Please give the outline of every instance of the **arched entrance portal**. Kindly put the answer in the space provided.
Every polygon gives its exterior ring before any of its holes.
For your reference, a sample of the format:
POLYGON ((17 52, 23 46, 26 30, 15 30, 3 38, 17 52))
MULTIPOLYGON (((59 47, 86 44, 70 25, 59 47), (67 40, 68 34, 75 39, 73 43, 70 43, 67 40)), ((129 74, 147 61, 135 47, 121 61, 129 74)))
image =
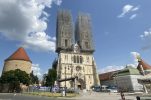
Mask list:
POLYGON ((85 81, 84 80, 80 78, 81 79, 77 79, 77 88, 82 90, 83 89, 87 88, 86 87, 85 81))

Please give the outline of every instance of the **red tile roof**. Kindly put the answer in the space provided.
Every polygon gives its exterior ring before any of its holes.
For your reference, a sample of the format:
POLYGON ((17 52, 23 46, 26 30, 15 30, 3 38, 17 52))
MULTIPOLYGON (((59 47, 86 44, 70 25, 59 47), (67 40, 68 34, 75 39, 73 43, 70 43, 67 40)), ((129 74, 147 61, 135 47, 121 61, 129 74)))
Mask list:
POLYGON ((23 47, 21 47, 17 49, 12 55, 8 57, 5 61, 12 60, 23 60, 32 62, 28 56, 26 52, 23 47))
POLYGON ((99 74, 99 77, 100 81, 111 80, 113 80, 113 75, 118 71, 113 71, 111 72, 110 72, 99 74))
POLYGON ((144 70, 148 70, 151 69, 151 66, 141 59, 142 60, 138 61, 138 65, 137 69, 140 70, 141 70, 140 66, 142 65, 142 66, 144 70))

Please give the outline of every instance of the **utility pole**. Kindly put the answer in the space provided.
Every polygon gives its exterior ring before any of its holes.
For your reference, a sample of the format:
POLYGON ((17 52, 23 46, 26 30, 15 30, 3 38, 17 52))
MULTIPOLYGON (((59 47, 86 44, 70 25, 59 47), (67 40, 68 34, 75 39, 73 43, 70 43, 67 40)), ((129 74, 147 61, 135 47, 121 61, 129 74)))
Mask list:
POLYGON ((66 65, 65 67, 65 97, 66 95, 66 65))

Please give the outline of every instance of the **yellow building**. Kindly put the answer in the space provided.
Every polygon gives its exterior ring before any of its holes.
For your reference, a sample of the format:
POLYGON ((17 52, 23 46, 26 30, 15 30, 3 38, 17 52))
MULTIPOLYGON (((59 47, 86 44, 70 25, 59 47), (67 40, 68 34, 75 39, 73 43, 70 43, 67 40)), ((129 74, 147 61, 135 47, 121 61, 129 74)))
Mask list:
POLYGON ((28 74, 32 73, 31 72, 32 61, 31 61, 26 52, 24 49, 24 48, 21 47, 15 51, 12 55, 7 58, 4 62, 3 72, 9 71, 12 70, 19 69, 26 72, 28 74))

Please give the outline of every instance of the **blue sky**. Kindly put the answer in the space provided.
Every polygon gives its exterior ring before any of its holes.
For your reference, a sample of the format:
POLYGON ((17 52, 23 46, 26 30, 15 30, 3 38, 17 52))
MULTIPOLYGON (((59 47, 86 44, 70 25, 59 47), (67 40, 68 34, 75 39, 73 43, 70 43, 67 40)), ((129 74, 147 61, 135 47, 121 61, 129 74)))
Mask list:
POLYGON ((54 52, 55 46, 56 20, 57 11, 60 9, 68 9, 71 11, 74 23, 79 12, 89 13, 91 17, 92 29, 93 37, 94 41, 95 49, 94 55, 99 73, 122 68, 128 64, 135 65, 137 64, 135 58, 136 55, 140 55, 145 61, 151 64, 151 18, 150 7, 151 1, 149 0, 44 0, 26 0, 22 1, 16 0, 12 1, 6 0, 2 0, 0 3, 0 65, 0 71, 2 71, 4 60, 14 52, 18 47, 23 46, 26 50, 32 61, 34 66, 38 69, 39 75, 45 73, 50 67, 51 69, 52 62, 58 55, 54 52), (10 6, 4 6, 8 4, 10 6))

